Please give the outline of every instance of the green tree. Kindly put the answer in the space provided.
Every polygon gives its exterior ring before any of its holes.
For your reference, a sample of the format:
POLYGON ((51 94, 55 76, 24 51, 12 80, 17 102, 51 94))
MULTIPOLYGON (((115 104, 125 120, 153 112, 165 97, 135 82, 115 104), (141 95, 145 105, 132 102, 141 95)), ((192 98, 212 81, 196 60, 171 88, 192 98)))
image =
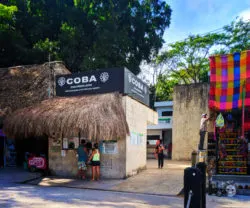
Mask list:
POLYGON ((156 89, 155 85, 151 84, 149 87, 149 104, 150 108, 155 109, 154 107, 154 103, 156 100, 156 91, 155 87, 156 89))
POLYGON ((239 51, 249 50, 250 48, 250 21, 244 21, 241 19, 238 20, 234 21, 231 24, 224 27, 224 38, 223 45, 226 47, 222 48, 222 51, 220 52, 228 53, 241 52, 239 51))
POLYGON ((185 40, 170 44, 169 49, 163 52, 157 59, 157 63, 165 67, 165 72, 171 72, 173 76, 180 78, 181 82, 186 84, 193 83, 197 83, 204 82, 208 81, 208 77, 207 73, 209 69, 209 63, 208 56, 212 54, 220 54, 238 52, 250 49, 250 21, 237 20, 232 22, 231 24, 224 27, 222 33, 210 33, 206 35, 202 36, 198 35, 191 35, 185 40), (216 50, 213 50, 213 46, 215 46, 216 50))
MULTIPOLYGON (((163 0, 100 0, 96 1, 90 0, 28 0, 24 1, 16 0, 10 0, 0 5, 7 7, 14 7, 18 9, 11 18, 12 24, 12 30, 1 32, 0 37, 1 48, 0 59, 0 67, 10 66, 14 64, 26 64, 41 63, 47 61, 50 53, 52 59, 62 59, 72 71, 84 71, 98 68, 115 67, 120 67, 124 66, 130 69, 136 74, 140 72, 140 64, 142 60, 151 61, 163 44, 163 33, 170 23, 171 9, 163 0)), ((4 19, 0 18, 0 25, 5 25, 4 19)))
POLYGON ((173 89, 175 85, 179 83, 179 80, 173 76, 166 75, 160 74, 157 79, 156 90, 156 100, 159 101, 164 101, 171 100, 173 99, 172 95, 173 93, 173 89))
POLYGON ((169 45, 169 49, 163 52, 157 59, 157 63, 162 65, 167 73, 171 72, 170 73, 177 78, 183 83, 187 84, 192 83, 199 83, 204 80, 204 76, 208 71, 209 67, 208 62, 208 57, 211 47, 217 44, 220 44, 224 37, 224 35, 218 34, 208 34, 204 36, 196 35, 192 35, 183 41, 179 41, 169 45))
POLYGON ((157 57, 158 68, 160 66, 165 69, 163 74, 158 77, 156 87, 155 85, 157 99, 164 100, 171 99, 171 95, 173 91, 173 87, 176 83, 183 84, 206 82, 208 81, 209 60, 208 57, 212 54, 221 54, 237 52, 250 49, 250 21, 236 20, 231 23, 231 24, 224 27, 222 32, 215 34, 213 33, 202 36, 198 35, 193 35, 182 41, 180 41, 170 45, 168 49, 157 57))
POLYGON ((1 31, 5 29, 8 29, 8 27, 13 21, 14 14, 17 10, 17 7, 15 6, 7 6, 0 3, 0 21, 1 19, 0 29, 1 31))
POLYGON ((212 50, 212 54, 227 54, 237 52, 239 52, 250 49, 250 21, 244 21, 241 19, 236 19, 236 20, 232 22, 228 25, 223 27, 223 32, 221 33, 222 37, 223 37, 220 45, 213 51, 212 50))

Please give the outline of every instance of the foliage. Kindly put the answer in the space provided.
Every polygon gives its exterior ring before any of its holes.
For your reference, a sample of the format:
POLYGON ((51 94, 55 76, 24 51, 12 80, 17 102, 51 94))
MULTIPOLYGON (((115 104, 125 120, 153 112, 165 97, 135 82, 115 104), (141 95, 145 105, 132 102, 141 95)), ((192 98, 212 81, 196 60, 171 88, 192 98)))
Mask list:
POLYGON ((14 12, 18 11, 17 10, 17 7, 15 6, 9 6, 3 5, 1 2, 0 5, 0 17, 3 18, 10 20, 12 19, 14 12))
POLYGON ((156 85, 150 85, 149 88, 149 104, 150 108, 154 109, 154 103, 156 100, 156 93, 155 95, 156 88, 155 90, 156 86, 155 88, 156 85))
POLYGON ((241 19, 237 21, 233 21, 231 24, 224 27, 224 43, 223 43, 225 46, 222 51, 225 53, 232 53, 241 51, 248 50, 250 49, 250 21, 244 21, 241 19))
POLYGON ((62 59, 72 71, 84 71, 98 68, 113 67, 120 67, 125 66, 137 74, 140 70, 139 66, 142 60, 151 61, 161 47, 163 42, 163 33, 170 23, 171 9, 164 1, 146 0, 101 0, 97 1, 89 0, 42 0, 28 0, 24 1, 12 0, 0 5, 0 12, 8 9, 8 12, 2 13, 6 18, 0 18, 0 25, 6 25, 5 20, 13 20, 12 30, 0 31, 0 42, 1 46, 0 59, 0 67, 4 67, 19 64, 26 64, 41 63, 47 61, 50 53, 52 59, 62 59))
POLYGON ((156 100, 158 101, 171 100, 173 99, 172 95, 174 86, 179 82, 178 78, 176 79, 173 75, 171 78, 171 76, 160 74, 157 79, 156 90, 156 100))
POLYGON ((58 42, 56 41, 51 41, 47 38, 46 37, 45 41, 43 41, 41 40, 34 44, 33 48, 36 49, 37 49, 44 53, 44 55, 49 54, 49 59, 59 59, 59 57, 58 42))
POLYGON ((222 35, 218 34, 207 34, 206 36, 194 35, 190 36, 183 41, 176 42, 172 44, 170 44, 170 48, 159 56, 157 60, 159 64, 163 64, 167 72, 171 72, 173 76, 178 77, 182 82, 186 84, 193 83, 198 83, 202 81, 202 75, 208 71, 208 56, 210 48, 216 44, 220 43, 223 37, 222 35))
POLYGON ((214 54, 220 54, 231 53, 250 49, 250 21, 244 21, 240 19, 232 22, 231 24, 224 27, 222 33, 210 33, 203 36, 197 35, 191 35, 186 39, 169 45, 169 48, 156 58, 158 67, 164 68, 164 73, 158 77, 158 81, 156 85, 156 93, 157 99, 164 100, 171 99, 171 94, 173 91, 173 87, 176 83, 183 84, 206 82, 208 81, 209 60, 208 59, 209 55, 214 54))

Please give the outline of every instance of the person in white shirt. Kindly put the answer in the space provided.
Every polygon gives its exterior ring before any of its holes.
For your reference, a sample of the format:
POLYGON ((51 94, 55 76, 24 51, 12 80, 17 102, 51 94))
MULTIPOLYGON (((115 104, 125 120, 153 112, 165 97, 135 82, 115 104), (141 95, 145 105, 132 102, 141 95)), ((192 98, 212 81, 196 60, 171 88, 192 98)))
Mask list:
POLYGON ((204 147, 204 141, 207 130, 207 122, 209 118, 208 118, 206 113, 205 113, 201 115, 203 116, 202 117, 200 123, 200 137, 199 150, 204 150, 203 145, 204 147))

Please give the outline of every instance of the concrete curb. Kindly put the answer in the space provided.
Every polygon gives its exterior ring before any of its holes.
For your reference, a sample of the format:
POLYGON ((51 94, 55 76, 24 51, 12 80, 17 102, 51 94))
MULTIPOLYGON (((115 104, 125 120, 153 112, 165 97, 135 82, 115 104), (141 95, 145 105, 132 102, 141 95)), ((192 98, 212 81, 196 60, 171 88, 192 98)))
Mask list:
POLYGON ((43 176, 38 176, 40 177, 37 177, 30 179, 19 182, 15 182, 18 184, 26 184, 30 182, 38 179, 43 178, 43 176))
POLYGON ((180 198, 179 196, 171 194, 164 194, 148 193, 139 192, 127 191, 116 190, 108 189, 96 188, 84 187, 68 186, 58 185, 44 186, 37 184, 28 184, 30 185, 44 187, 57 187, 72 188, 76 189, 91 190, 101 191, 112 192, 119 193, 136 194, 152 196, 163 196, 176 198, 180 198))

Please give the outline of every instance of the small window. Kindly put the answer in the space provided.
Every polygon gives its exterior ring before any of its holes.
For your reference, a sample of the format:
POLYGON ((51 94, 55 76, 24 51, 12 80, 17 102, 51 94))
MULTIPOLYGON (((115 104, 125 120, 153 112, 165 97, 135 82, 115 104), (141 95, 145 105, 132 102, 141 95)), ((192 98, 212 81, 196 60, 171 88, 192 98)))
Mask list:
POLYGON ((148 135, 147 138, 147 144, 150 145, 156 145, 157 140, 160 140, 160 135, 148 135))
POLYGON ((63 150, 72 149, 77 149, 79 146, 79 141, 80 141, 79 137, 70 137, 68 138, 63 138, 62 141, 62 148, 63 150))
POLYGON ((159 140, 160 139, 160 135, 148 135, 147 138, 147 140, 159 140))
POLYGON ((103 141, 101 145, 100 144, 100 149, 101 153, 106 154, 117 154, 118 152, 118 146, 117 141, 113 140, 109 141, 103 141))
POLYGON ((171 111, 163 111, 162 114, 162 116, 172 116, 173 112, 171 111))

